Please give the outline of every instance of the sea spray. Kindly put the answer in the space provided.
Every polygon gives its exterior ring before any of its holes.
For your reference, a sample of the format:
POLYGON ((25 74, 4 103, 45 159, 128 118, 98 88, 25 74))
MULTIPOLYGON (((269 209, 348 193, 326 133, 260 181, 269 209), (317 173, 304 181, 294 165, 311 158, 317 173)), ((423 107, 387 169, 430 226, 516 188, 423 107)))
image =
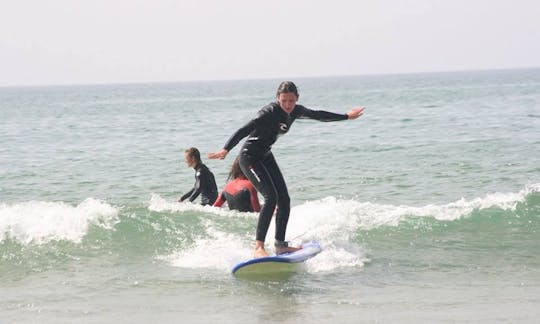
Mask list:
MULTIPOLYGON (((417 219, 430 219, 434 222, 453 222, 471 217, 477 214, 481 217, 492 214, 491 210, 498 210, 515 215, 516 208, 530 197, 538 192, 538 185, 531 185, 516 193, 493 193, 469 200, 464 198, 454 202, 440 205, 430 204, 418 207, 401 205, 397 206, 330 197, 314 201, 310 201, 292 208, 287 231, 287 237, 293 245, 300 245, 304 242, 319 241, 323 247, 323 252, 315 258, 306 262, 306 269, 310 272, 320 272, 333 271, 338 268, 361 268, 370 261, 369 254, 369 247, 359 244, 357 238, 359 231, 368 231, 383 227, 398 228, 410 222, 415 222, 412 231, 423 223, 417 219)), ((253 220, 258 216, 254 213, 240 213, 223 209, 200 206, 196 204, 169 202, 157 195, 153 195, 148 209, 174 213, 194 212, 199 217, 205 215, 204 226, 205 230, 196 237, 191 245, 170 255, 160 257, 175 266, 190 268, 206 268, 227 269, 232 264, 252 256, 253 237, 256 225, 253 220), (244 232, 238 232, 233 226, 239 223, 244 224, 244 232), (251 225, 245 223, 247 217, 251 225)), ((267 248, 271 253, 275 224, 272 220, 267 236, 267 248)))
POLYGON ((95 225, 111 230, 115 224, 119 222, 118 214, 120 209, 93 198, 89 198, 75 206, 62 202, 54 202, 34 201, 12 204, 0 204, 0 243, 8 238, 23 244, 43 244, 52 241, 66 240, 79 243, 86 234, 90 225, 95 225))

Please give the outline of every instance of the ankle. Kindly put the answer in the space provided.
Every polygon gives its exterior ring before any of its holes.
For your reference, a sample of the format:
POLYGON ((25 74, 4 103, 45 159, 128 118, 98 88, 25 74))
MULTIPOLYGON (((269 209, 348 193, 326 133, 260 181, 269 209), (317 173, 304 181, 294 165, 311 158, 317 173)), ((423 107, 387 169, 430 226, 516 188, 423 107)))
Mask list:
POLYGON ((264 242, 258 241, 257 240, 255 245, 254 252, 254 257, 263 257, 268 256, 268 254, 265 249, 264 244, 264 242))
POLYGON ((289 245, 287 241, 281 241, 276 239, 274 245, 274 246, 276 249, 287 248, 289 245))
POLYGON ((261 241, 257 240, 255 243, 255 247, 256 251, 258 249, 263 249, 263 250, 265 249, 264 242, 265 241, 261 241))

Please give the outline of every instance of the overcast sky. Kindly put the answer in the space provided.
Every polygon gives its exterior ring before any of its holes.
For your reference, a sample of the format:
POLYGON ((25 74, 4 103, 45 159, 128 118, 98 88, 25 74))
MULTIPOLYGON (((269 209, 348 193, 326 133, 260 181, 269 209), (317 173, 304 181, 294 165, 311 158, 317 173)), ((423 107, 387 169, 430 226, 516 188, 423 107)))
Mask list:
POLYGON ((301 0, 143 0, 0 0, 0 86, 137 82, 301 77, 306 76, 351 75, 525 67, 540 67, 540 1, 536 0, 301 0))

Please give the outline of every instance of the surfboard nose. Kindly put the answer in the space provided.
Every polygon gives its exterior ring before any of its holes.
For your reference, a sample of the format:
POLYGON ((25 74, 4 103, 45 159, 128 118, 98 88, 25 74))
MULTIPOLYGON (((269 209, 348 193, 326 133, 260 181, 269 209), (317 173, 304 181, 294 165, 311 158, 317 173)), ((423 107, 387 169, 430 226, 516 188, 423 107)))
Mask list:
POLYGON ((302 249, 294 252, 280 255, 257 258, 253 258, 235 265, 232 269, 232 274, 236 276, 257 276, 284 273, 293 273, 298 270, 299 266, 305 261, 315 256, 323 250, 318 242, 311 242, 302 245, 302 249))

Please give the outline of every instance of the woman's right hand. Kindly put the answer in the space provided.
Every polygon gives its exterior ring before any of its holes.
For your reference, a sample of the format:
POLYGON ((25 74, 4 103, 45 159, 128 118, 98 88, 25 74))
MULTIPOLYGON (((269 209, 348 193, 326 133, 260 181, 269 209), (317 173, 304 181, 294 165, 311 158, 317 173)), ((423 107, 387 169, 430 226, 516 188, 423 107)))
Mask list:
POLYGON ((213 153, 209 153, 208 156, 209 159, 223 159, 227 156, 228 152, 226 149, 220 149, 222 150, 213 153))

